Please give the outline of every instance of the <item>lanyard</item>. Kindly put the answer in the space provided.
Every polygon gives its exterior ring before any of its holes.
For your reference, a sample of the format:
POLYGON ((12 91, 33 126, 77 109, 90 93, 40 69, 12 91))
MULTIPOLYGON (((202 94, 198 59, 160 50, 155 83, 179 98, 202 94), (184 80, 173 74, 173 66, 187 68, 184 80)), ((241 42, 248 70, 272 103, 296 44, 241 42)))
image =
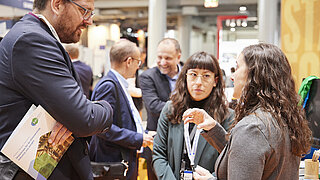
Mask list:
MULTIPOLYGON (((197 129, 196 131, 192 145, 192 147, 191 148, 191 144, 189 132, 189 123, 185 124, 184 125, 184 135, 186 146, 188 156, 190 160, 190 165, 193 166, 194 166, 194 161, 197 148, 198 144, 199 137, 201 129, 197 129)), ((194 128, 196 128, 195 126, 194 128)))

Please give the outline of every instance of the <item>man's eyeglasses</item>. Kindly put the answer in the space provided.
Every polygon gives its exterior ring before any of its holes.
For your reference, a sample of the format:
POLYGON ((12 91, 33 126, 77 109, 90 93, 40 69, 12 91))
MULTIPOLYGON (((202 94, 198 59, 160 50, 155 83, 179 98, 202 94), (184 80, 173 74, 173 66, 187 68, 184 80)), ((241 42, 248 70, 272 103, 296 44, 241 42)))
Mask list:
POLYGON ((134 57, 130 57, 134 60, 137 60, 138 62, 139 67, 142 63, 142 60, 133 58, 134 57))
POLYGON ((189 72, 186 74, 188 79, 192 81, 196 81, 198 77, 200 77, 202 82, 208 83, 214 81, 214 75, 212 74, 207 73, 203 74, 198 74, 194 72, 189 72))
POLYGON ((85 8, 72 0, 68 0, 71 2, 82 9, 82 10, 85 12, 81 14, 83 14, 83 19, 86 20, 90 19, 91 18, 95 15, 94 11, 90 10, 86 8, 85 8))
POLYGON ((136 59, 130 56, 131 57, 127 57, 124 61, 126 61, 130 58, 133 60, 137 60, 138 62, 139 67, 142 63, 142 60, 138 59, 136 59))

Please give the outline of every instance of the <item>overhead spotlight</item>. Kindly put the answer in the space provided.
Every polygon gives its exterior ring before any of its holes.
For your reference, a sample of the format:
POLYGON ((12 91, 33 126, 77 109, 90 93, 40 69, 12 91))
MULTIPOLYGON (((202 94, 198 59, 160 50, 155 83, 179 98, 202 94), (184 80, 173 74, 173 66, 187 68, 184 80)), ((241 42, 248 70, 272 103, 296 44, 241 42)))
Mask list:
POLYGON ((236 20, 232 19, 230 25, 230 27, 235 27, 236 25, 235 21, 236 20))
POLYGON ((231 32, 235 32, 236 29, 233 27, 231 28, 230 29, 231 32))
POLYGON ((138 16, 139 18, 143 17, 144 13, 143 11, 138 11, 138 16))
POLYGON ((238 19, 236 21, 237 26, 241 26, 241 21, 242 20, 238 19))
POLYGON ((240 6, 239 9, 241 11, 246 11, 247 9, 247 7, 245 6, 240 6))
POLYGON ((225 23, 225 24, 228 28, 230 25, 230 19, 227 19, 225 23))
POLYGON ((219 1, 220 0, 204 0, 204 7, 207 8, 211 8, 218 7, 219 1))
POLYGON ((130 33, 132 32, 132 28, 127 28, 127 32, 130 33))
POLYGON ((241 24, 242 27, 247 27, 247 22, 248 21, 244 20, 243 21, 241 24))
POLYGON ((137 32, 138 38, 138 40, 144 39, 144 31, 141 29, 140 28, 137 32))

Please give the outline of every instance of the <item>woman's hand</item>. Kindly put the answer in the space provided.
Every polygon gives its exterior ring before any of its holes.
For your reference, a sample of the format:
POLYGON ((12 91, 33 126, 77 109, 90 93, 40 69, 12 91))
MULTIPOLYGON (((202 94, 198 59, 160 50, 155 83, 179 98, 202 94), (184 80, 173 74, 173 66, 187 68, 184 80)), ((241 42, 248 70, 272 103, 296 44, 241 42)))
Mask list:
POLYGON ((213 175, 207 170, 198 165, 197 165, 195 169, 195 172, 193 172, 193 178, 196 180, 202 180, 215 179, 213 175))
POLYGON ((187 109, 184 113, 182 118, 185 124, 189 122, 192 122, 198 125, 197 128, 207 130, 207 131, 211 129, 216 125, 216 121, 209 115, 207 113, 205 110, 197 108, 190 108, 192 109, 187 109))

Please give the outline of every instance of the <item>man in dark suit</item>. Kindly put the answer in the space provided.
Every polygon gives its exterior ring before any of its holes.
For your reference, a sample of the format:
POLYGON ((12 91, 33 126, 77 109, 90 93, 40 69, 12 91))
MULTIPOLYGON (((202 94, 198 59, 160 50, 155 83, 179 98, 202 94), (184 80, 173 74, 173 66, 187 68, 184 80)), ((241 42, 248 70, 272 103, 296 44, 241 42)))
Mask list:
MULTIPOLYGON (((79 85, 80 81, 75 71, 70 59, 61 42, 68 43, 74 43, 79 41, 82 30, 92 23, 92 11, 94 8, 94 0, 76 0, 72 1, 50 0, 35 0, 33 12, 25 15, 9 32, 3 39, 0 44, 0 150, 20 121, 32 104, 41 105, 57 122, 48 141, 53 145, 68 137, 72 134, 76 138, 61 159, 49 178, 61 180, 68 179, 82 180, 93 179, 87 147, 84 137, 105 131, 110 128, 112 120, 112 108, 106 101, 102 101, 94 103, 88 100, 83 94, 79 85)), ((0 153, 0 179, 33 179, 5 156, 0 153)))
POLYGON ((137 179, 138 171, 137 151, 141 149, 142 146, 145 147, 153 144, 153 137, 149 134, 145 134, 141 122, 141 118, 128 91, 128 83, 126 79, 134 77, 137 70, 141 63, 139 50, 135 44, 127 40, 122 39, 110 48, 110 55, 111 69, 106 76, 101 79, 97 84, 92 95, 92 100, 105 100, 109 102, 114 110, 113 118, 114 118, 113 124, 110 131, 92 136, 90 144, 90 157, 92 161, 101 162, 120 162, 126 159, 129 163, 129 167, 127 175, 127 179, 137 179))
MULTIPOLYGON (((168 100, 171 92, 175 86, 175 82, 178 77, 181 67, 179 64, 181 55, 181 51, 179 43, 177 40, 170 38, 165 38, 159 42, 157 49, 157 66, 147 70, 140 75, 140 85, 142 92, 142 96, 147 112, 147 131, 156 131, 159 117, 162 109, 168 100)), ((147 160, 148 172, 148 179, 156 179, 151 163, 152 161, 152 152, 146 148, 144 152, 144 156, 147 160)))
POLYGON ((90 91, 92 91, 93 75, 91 67, 84 63, 79 60, 79 49, 77 45, 66 45, 65 48, 69 55, 72 61, 72 63, 76 72, 78 73, 81 82, 81 86, 82 88, 84 93, 89 100, 90 98, 90 91))

